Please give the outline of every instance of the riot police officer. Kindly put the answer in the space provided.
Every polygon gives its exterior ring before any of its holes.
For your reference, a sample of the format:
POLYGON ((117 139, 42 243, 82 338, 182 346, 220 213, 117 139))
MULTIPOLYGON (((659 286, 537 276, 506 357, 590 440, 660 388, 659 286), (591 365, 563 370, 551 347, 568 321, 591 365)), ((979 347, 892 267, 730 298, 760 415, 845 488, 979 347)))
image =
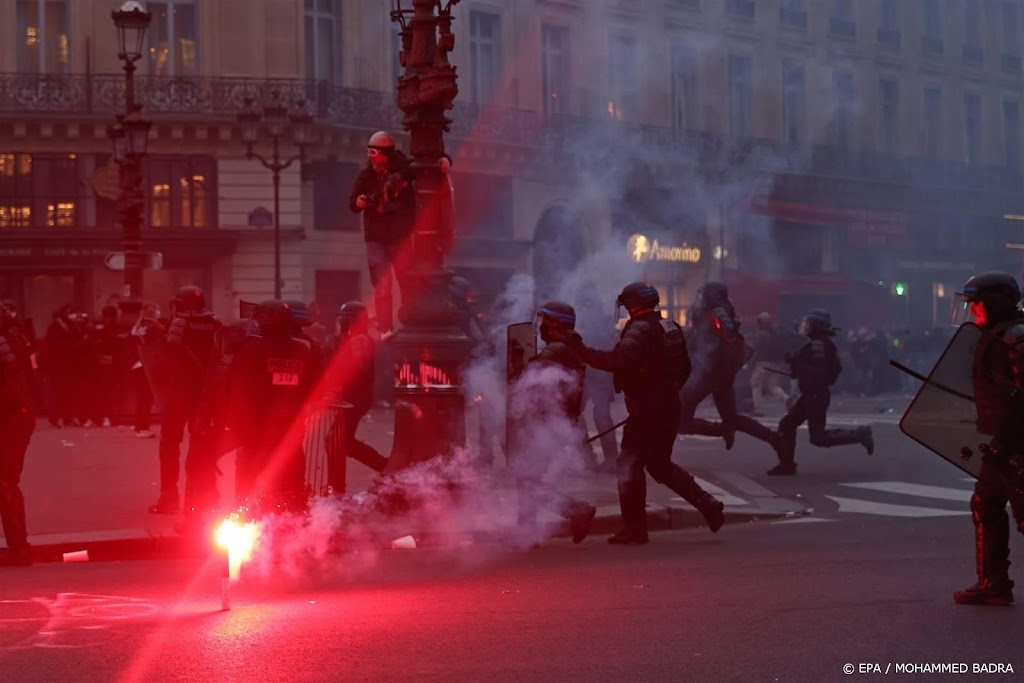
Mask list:
POLYGON ((347 485, 346 457, 352 457, 377 472, 383 472, 389 460, 371 446, 356 437, 359 424, 373 405, 376 356, 376 345, 370 334, 370 320, 366 306, 358 301, 350 301, 340 307, 337 314, 333 357, 326 382, 328 391, 333 392, 338 400, 346 405, 340 417, 330 429, 326 445, 329 460, 328 481, 336 493, 344 493, 347 485))
POLYGON ((230 385, 230 423, 237 432, 240 444, 236 462, 236 496, 239 504, 248 504, 255 512, 281 506, 300 508, 305 504, 305 461, 302 447, 304 408, 316 382, 316 360, 310 346, 290 335, 293 315, 287 304, 279 300, 266 300, 256 308, 254 315, 261 337, 248 339, 238 354, 230 385))
POLYGON ((206 307, 205 296, 199 287, 189 285, 180 288, 173 303, 173 318, 168 328, 162 361, 165 365, 160 374, 169 379, 170 387, 153 387, 156 394, 165 398, 161 411, 161 427, 159 444, 160 494, 156 503, 149 508, 150 513, 167 514, 177 513, 180 508, 178 485, 180 470, 180 448, 186 426, 190 429, 198 408, 206 367, 214 347, 214 337, 221 324, 206 307))
POLYGON ((648 542, 647 523, 645 506, 646 494, 645 468, 658 483, 666 485, 702 513, 712 532, 717 532, 724 522, 723 504, 701 488, 689 473, 672 462, 671 457, 679 423, 681 409, 679 392, 690 372, 690 362, 683 333, 676 323, 664 319, 656 309, 660 301, 656 288, 644 282, 634 282, 623 288, 616 303, 628 310, 629 318, 615 347, 610 352, 583 347, 581 353, 583 360, 592 367, 612 373, 616 392, 623 392, 629 417, 624 429, 618 464, 618 489, 624 529, 608 539, 612 544, 642 544, 648 542))
POLYGON ((795 455, 796 431, 803 422, 807 421, 811 445, 829 447, 852 444, 862 444, 870 456, 874 448, 873 434, 869 425, 850 429, 826 429, 826 416, 831 397, 830 388, 836 381, 842 369, 835 344, 831 340, 835 333, 829 312, 821 309, 816 309, 805 315, 800 325, 800 332, 810 339, 795 354, 787 355, 792 377, 796 380, 800 395, 780 421, 778 429, 781 439, 778 451, 779 463, 766 473, 770 475, 791 475, 796 473, 795 455))
POLYGON ((691 328, 688 343, 693 370, 681 392, 682 411, 679 427, 680 433, 723 437, 727 450, 732 448, 736 431, 741 431, 767 443, 777 450, 779 442, 778 434, 751 417, 738 413, 734 388, 736 375, 749 359, 750 351, 740 331, 740 322, 730 301, 726 284, 710 281, 702 284, 688 313, 687 325, 691 328), (722 421, 718 423, 694 417, 696 409, 708 396, 712 397, 722 421))
POLYGON ((953 322, 958 324, 970 318, 987 333, 977 344, 972 361, 972 375, 978 432, 995 438, 984 458, 970 503, 975 532, 977 582, 964 590, 955 592, 953 598, 958 604, 1012 605, 1014 582, 1009 579, 1009 520, 1005 506, 1010 502, 1017 530, 1024 533, 1024 442, 1021 380, 1024 375, 1024 313, 1020 310, 1021 290, 1013 275, 999 272, 988 272, 971 277, 957 296, 953 322))
POLYGON ((512 388, 509 401, 514 433, 519 434, 510 445, 515 451, 510 460, 516 476, 518 496, 518 517, 521 530, 536 527, 538 513, 543 510, 551 510, 569 521, 574 543, 580 543, 587 535, 596 512, 595 506, 560 493, 546 483, 545 479, 553 463, 539 460, 549 456, 529 442, 528 434, 536 435, 538 420, 544 421, 543 438, 567 438, 569 442, 562 445, 580 453, 586 446, 586 432, 582 420, 585 365, 579 355, 578 346, 568 343, 574 332, 577 313, 570 304, 560 301, 548 301, 537 311, 536 322, 540 338, 545 345, 536 356, 529 360, 523 373, 512 388), (541 374, 548 367, 559 368, 564 374, 557 377, 533 375, 530 370, 535 369, 541 374))
POLYGON ((16 305, 12 300, 0 301, 0 436, 0 515, 8 552, 0 560, 0 564, 11 566, 26 566, 31 564, 31 547, 28 542, 24 496, 19 485, 28 445, 35 427, 36 415, 34 402, 37 362, 28 337, 21 328, 16 305))
POLYGON ((309 309, 305 303, 299 300, 287 300, 285 302, 292 312, 292 319, 291 334, 294 338, 302 340, 310 346, 314 353, 316 358, 321 359, 324 357, 324 350, 320 344, 311 336, 306 331, 309 326, 313 324, 313 320, 309 309))

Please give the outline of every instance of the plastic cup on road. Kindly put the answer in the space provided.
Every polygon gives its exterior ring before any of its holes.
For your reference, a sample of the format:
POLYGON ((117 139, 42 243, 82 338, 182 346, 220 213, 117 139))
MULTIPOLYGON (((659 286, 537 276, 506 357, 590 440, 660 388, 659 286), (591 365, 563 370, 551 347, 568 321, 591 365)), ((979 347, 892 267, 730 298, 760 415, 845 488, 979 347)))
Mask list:
POLYGON ((63 559, 64 563, 85 562, 89 562, 89 556, 87 550, 68 552, 63 554, 63 559))

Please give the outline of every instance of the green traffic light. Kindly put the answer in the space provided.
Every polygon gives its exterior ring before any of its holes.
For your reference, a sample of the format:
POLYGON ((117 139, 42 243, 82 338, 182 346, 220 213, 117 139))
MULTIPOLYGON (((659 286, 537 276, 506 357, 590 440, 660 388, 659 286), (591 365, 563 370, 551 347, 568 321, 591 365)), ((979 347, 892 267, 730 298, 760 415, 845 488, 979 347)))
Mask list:
POLYGON ((901 282, 897 282, 894 286, 894 291, 897 296, 903 296, 905 292, 906 288, 905 284, 901 282))

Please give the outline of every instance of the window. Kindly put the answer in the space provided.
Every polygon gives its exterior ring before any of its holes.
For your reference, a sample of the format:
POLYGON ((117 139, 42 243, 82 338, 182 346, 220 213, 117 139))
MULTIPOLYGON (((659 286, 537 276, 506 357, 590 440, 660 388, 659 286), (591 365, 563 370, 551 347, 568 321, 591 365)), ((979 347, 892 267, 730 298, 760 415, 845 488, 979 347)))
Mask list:
POLYGON ((982 160, 981 109, 981 97, 977 94, 970 93, 964 95, 965 146, 965 161, 969 164, 980 164, 982 160))
POLYGON ((696 127, 695 115, 696 97, 696 55, 693 48, 682 42, 674 42, 671 46, 671 79, 672 117, 673 129, 679 132, 696 127))
POLYGON ((340 9, 338 0, 305 0, 305 44, 306 78, 317 80, 324 80, 332 84, 339 84, 341 73, 341 56, 342 52, 340 24, 340 9))
POLYGON ((151 0, 146 7, 153 17, 147 34, 149 74, 153 75, 168 76, 193 76, 198 74, 197 33, 197 15, 194 0, 151 0))
POLYGON ((730 55, 729 60, 730 125, 730 134, 736 139, 751 136, 752 106, 752 59, 748 56, 730 55))
POLYGON ((1013 100, 1004 100, 1003 105, 1003 119, 1005 158, 1006 166, 1013 169, 1019 168, 1021 159, 1021 131, 1020 106, 1018 102, 1013 100))
POLYGON ((896 80, 888 79, 880 79, 880 102, 879 139, 880 149, 883 153, 894 154, 899 154, 899 85, 896 80))
POLYGON ((203 156, 177 156, 169 157, 151 156, 146 159, 145 185, 147 189, 148 227, 157 228, 206 228, 215 226, 216 169, 214 159, 203 156))
POLYGON ((966 0, 965 8, 964 39, 965 46, 976 47, 980 47, 981 31, 981 18, 979 0, 966 0))
POLYGON ((804 143, 805 120, 805 74, 804 67, 798 64, 784 63, 782 72, 783 90, 783 139, 785 143, 794 146, 800 146, 804 143))
MULTIPOLYGON (((107 191, 118 192, 117 167, 111 167, 103 182, 98 182, 102 173, 97 173, 97 155, 0 153, 0 229, 13 228, 65 228, 96 227, 97 206, 105 201, 97 198, 94 188, 103 185, 107 191)), ((108 199, 106 204, 113 205, 108 199)))
POLYGON ((621 35, 612 35, 610 43, 610 96, 608 104, 608 115, 613 119, 621 121, 628 115, 632 113, 629 108, 638 101, 637 90, 639 85, 638 81, 636 43, 634 38, 621 35))
POLYGON ((727 9, 730 15, 747 19, 753 19, 755 16, 755 5, 754 0, 728 0, 727 5, 727 9))
POLYGON ((1002 6, 1002 18, 1003 40, 1004 53, 1010 55, 1020 55, 1020 32, 1018 6, 1017 0, 1012 2, 1004 2, 1002 6))
POLYGON ((17 52, 17 68, 19 72, 40 73, 66 73, 70 72, 69 15, 67 0, 17 0, 16 8, 17 36, 16 44, 17 52))
POLYGON ((922 118, 922 156, 929 158, 937 158, 941 157, 940 151, 942 139, 941 135, 942 125, 942 91, 937 87, 926 87, 923 91, 922 118))
POLYGON ((807 23, 807 14, 804 5, 804 0, 782 0, 780 7, 780 24, 791 28, 806 29, 807 23))
POLYGON ((471 73, 470 96, 473 101, 481 105, 491 105, 494 94, 494 86, 499 83, 501 64, 501 17, 497 14, 475 10, 470 12, 470 69, 471 73))
POLYGON ((853 15, 851 0, 834 0, 833 9, 833 14, 830 19, 830 31, 831 35, 841 38, 852 39, 856 37, 856 26, 853 15))
POLYGON ((941 38, 942 31, 941 26, 941 22, 940 5, 939 0, 923 0, 924 26, 924 34, 929 37, 936 38, 941 38))
POLYGON ((542 28, 542 85, 543 109, 546 116, 564 114, 568 95, 569 61, 570 48, 569 41, 569 28, 545 24, 542 28))
POLYGON ((854 84, 852 73, 847 71, 836 71, 833 76, 834 107, 833 134, 835 147, 842 150, 848 150, 852 146, 854 113, 855 109, 854 84))
POLYGON ((881 0, 881 27, 890 30, 899 31, 901 27, 900 14, 901 8, 900 4, 902 0, 881 0))
POLYGON ((318 164, 313 176, 314 229, 325 231, 358 232, 361 228, 360 215, 352 212, 349 207, 349 192, 363 166, 356 163, 344 163, 336 161, 325 161, 318 164))

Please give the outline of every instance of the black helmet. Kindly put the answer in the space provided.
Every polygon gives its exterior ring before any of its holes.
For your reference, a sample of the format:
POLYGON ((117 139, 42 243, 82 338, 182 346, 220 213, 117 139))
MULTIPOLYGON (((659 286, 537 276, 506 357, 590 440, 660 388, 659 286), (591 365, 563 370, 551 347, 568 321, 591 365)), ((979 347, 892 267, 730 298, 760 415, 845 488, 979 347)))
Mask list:
POLYGON ((205 309, 205 297, 202 289, 197 286, 191 285, 179 287, 174 302, 176 311, 181 312, 185 311, 192 312, 198 312, 205 309))
POLYGON ((369 321, 369 317, 367 308, 361 301, 350 301, 339 307, 336 320, 336 333, 340 336, 346 336, 357 322, 363 321, 368 325, 369 321))
POLYGON ((625 286, 619 295, 616 300, 616 307, 625 307, 632 317, 634 311, 652 310, 659 304, 660 298, 656 289, 648 283, 642 282, 634 282, 625 286))
POLYGON ((697 290, 694 303, 694 307, 698 310, 707 311, 720 306, 730 306, 728 288, 724 283, 717 281, 706 281, 699 286, 697 290))
POLYGON ((553 300, 547 302, 537 311, 536 322, 541 339, 546 343, 562 337, 574 330, 576 321, 576 313, 574 308, 566 302, 553 300))
POLYGON ((287 330, 292 324, 292 312, 288 304, 280 300, 270 299, 262 301, 254 312, 254 318, 260 328, 262 334, 278 331, 287 330))
POLYGON ((957 292, 954 298, 954 307, 951 316, 951 322, 958 325, 971 319, 970 304, 981 302, 984 306, 989 322, 996 322, 1010 316, 1016 312, 1021 298, 1020 286, 1014 276, 1003 272, 987 272, 969 278, 965 284, 962 292, 957 292))
POLYGON ((812 338, 822 336, 835 336, 835 328, 833 328, 830 314, 825 309, 815 309, 805 314, 800 326, 800 332, 805 335, 812 338))
POLYGON ((304 302, 297 300, 286 300, 285 302, 291 310, 293 326, 302 327, 312 324, 310 313, 308 308, 304 302))
POLYGON ((5 299, 0 302, 0 331, 4 331, 10 329, 16 323, 18 316, 17 305, 13 300, 5 299))

